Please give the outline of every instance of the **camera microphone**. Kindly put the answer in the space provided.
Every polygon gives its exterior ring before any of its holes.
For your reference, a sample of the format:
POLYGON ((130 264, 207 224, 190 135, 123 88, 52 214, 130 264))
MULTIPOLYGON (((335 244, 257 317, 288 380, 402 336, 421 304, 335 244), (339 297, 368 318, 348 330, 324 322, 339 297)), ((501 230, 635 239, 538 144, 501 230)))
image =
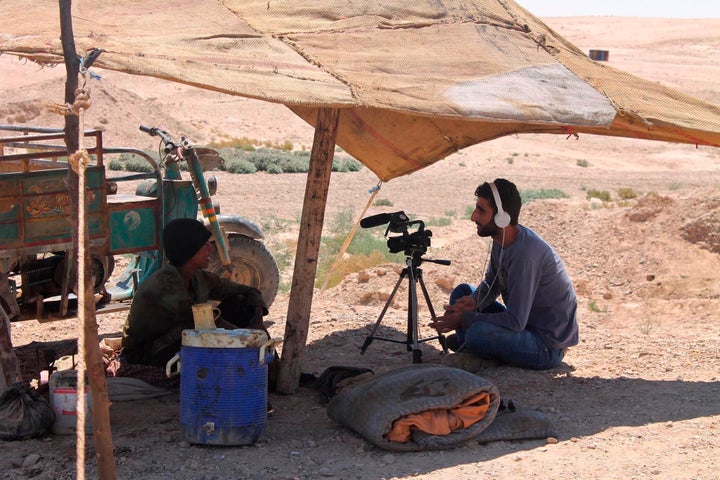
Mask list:
POLYGON ((360 226, 364 228, 370 228, 386 224, 393 218, 393 214, 387 213, 382 213, 361 219, 360 226))

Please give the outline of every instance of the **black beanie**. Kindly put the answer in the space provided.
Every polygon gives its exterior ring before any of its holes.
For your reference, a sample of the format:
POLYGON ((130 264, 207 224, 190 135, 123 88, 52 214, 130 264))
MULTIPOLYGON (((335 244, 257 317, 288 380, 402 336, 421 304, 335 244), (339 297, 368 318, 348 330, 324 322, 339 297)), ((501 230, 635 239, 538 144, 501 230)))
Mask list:
POLYGON ((174 265, 178 267, 182 266, 200 250, 212 235, 200 221, 190 218, 178 218, 167 223, 163 230, 163 241, 165 253, 168 260, 174 265))

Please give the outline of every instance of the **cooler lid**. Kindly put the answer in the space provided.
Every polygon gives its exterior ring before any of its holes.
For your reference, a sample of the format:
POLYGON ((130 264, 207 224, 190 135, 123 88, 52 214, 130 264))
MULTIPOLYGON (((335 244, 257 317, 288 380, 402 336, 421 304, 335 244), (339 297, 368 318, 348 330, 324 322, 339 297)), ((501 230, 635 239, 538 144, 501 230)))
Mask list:
POLYGON ((210 330, 194 330, 188 329, 182 331, 182 345, 185 346, 209 348, 259 348, 265 345, 269 342, 269 337, 263 330, 249 329, 235 329, 231 330, 219 328, 210 330))

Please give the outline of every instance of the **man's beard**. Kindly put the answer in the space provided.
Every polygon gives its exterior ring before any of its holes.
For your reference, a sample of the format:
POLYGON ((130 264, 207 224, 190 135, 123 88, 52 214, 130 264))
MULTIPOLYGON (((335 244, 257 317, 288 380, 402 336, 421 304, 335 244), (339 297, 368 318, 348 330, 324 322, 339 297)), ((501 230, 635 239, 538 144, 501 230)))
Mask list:
POLYGON ((477 232, 478 236, 483 237, 491 237, 497 233, 499 229, 494 223, 491 223, 486 225, 482 225, 476 224, 477 228, 477 232))

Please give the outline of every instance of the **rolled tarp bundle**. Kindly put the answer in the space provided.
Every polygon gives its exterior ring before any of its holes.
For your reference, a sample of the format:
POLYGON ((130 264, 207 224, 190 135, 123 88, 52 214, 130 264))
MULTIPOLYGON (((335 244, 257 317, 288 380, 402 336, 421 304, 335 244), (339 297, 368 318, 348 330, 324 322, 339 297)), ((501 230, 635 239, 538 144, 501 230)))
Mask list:
POLYGON ((329 417, 340 424, 353 430, 372 443, 384 449, 400 451, 412 451, 453 448, 475 439, 492 423, 500 406, 500 395, 497 388, 488 380, 463 370, 436 364, 414 364, 383 373, 358 386, 343 390, 332 398, 327 408, 329 417))

